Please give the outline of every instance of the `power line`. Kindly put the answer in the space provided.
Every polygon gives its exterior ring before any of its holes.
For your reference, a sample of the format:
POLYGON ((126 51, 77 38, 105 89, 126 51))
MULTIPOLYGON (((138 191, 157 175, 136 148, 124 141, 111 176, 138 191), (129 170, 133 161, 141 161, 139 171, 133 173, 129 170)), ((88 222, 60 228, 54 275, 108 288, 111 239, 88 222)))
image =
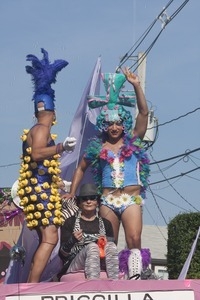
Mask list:
POLYGON ((187 212, 188 212, 188 210, 180 206, 175 203, 168 200, 159 195, 154 192, 153 193, 151 189, 151 193, 155 194, 153 195, 159 198, 172 205, 178 208, 187 212))
POLYGON ((167 225, 167 222, 164 216, 162 211, 159 206, 155 196, 150 187, 149 188, 149 189, 153 198, 158 209, 166 225, 167 225))
MULTIPOLYGON (((165 175, 160 168, 159 164, 157 164, 157 165, 163 176, 170 186, 183 200, 194 209, 197 211, 200 211, 195 207, 184 197, 180 194, 177 190, 169 181, 171 179, 167 178, 166 177, 165 175)), ((198 169, 200 168, 199 166, 198 169)), ((181 175, 182 177, 182 174, 181 175)))
MULTIPOLYGON (((173 163, 161 169, 162 171, 166 171, 173 167, 184 159, 180 158, 180 159, 173 163)), ((155 174, 160 173, 160 171, 151 171, 151 174, 155 174)))
POLYGON ((174 0, 170 0, 166 6, 167 7, 164 7, 160 13, 151 24, 145 31, 141 36, 127 52, 122 58, 121 57, 120 63, 117 69, 117 70, 121 68, 124 63, 129 59, 138 48, 144 40, 153 27, 162 15, 164 12, 170 5, 174 0))
POLYGON ((149 185, 153 185, 168 181, 176 178, 185 176, 186 175, 199 169, 200 169, 200 167, 198 167, 194 169, 188 171, 172 177, 164 179, 164 180, 157 181, 152 183, 149 183, 149 185))
POLYGON ((146 211, 147 211, 151 218, 154 224, 157 228, 160 233, 165 241, 167 241, 167 240, 160 229, 160 228, 156 223, 153 217, 147 207, 146 205, 145 207, 144 207, 146 211))
POLYGON ((150 165, 158 164, 161 163, 175 159, 181 157, 185 157, 192 153, 193 153, 200 150, 200 148, 197 148, 188 152, 183 153, 176 156, 175 156, 165 159, 158 161, 151 162, 150 165))
MULTIPOLYGON (((181 154, 171 157, 158 161, 150 162, 150 165, 152 165, 165 162, 168 161, 181 157, 185 157, 192 153, 196 152, 200 150, 200 148, 197 148, 195 149, 181 154)), ((0 168, 5 168, 17 165, 20 165, 20 163, 9 163, 11 164, 1 165, 0 164, 0 168)))
POLYGON ((134 72, 143 61, 155 44, 161 34, 165 28, 174 18, 183 8, 187 3, 190 0, 185 0, 171 16, 167 16, 166 9, 171 5, 174 0, 170 0, 167 4, 151 24, 137 41, 130 49, 121 59, 119 65, 116 69, 117 73, 124 63, 129 59, 134 56, 134 54, 138 48, 142 43, 158 20, 162 22, 161 30, 160 31, 147 49, 142 55, 139 59, 137 59, 135 63, 130 67, 130 69, 134 67, 136 64, 136 68, 132 71, 134 72))
POLYGON ((20 165, 20 163, 10 163, 12 164, 0 165, 0 168, 5 168, 6 166, 6 168, 11 166, 20 165))
POLYGON ((160 127, 178 120, 184 117, 188 116, 188 115, 193 113, 200 109, 200 107, 197 108, 192 111, 189 111, 189 112, 185 114, 171 120, 163 123, 161 124, 157 124, 156 126, 148 127, 148 130, 156 129, 155 137, 153 142, 146 142, 145 140, 144 145, 145 149, 147 150, 152 147, 155 143, 158 137, 158 131, 159 133, 158 128, 160 127))
POLYGON ((198 110, 200 110, 200 107, 198 107, 192 111, 190 111, 187 113, 178 117, 165 122, 157 125, 158 126, 153 126, 148 128, 148 129, 152 129, 166 125, 178 120, 187 116, 197 111, 198 110))
POLYGON ((193 113, 200 109, 200 107, 199 107, 195 109, 194 110, 187 113, 178 117, 164 123, 158 125, 158 127, 163 126, 167 124, 171 123, 180 119, 184 117, 188 116, 188 115, 193 113))

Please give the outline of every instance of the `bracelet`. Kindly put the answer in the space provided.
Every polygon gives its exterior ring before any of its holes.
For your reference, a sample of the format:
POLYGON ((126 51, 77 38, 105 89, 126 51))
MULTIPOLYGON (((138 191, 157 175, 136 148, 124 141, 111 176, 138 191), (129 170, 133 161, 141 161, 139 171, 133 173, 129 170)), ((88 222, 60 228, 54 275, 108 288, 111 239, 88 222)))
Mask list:
POLYGON ((63 152, 63 147, 62 143, 58 143, 56 146, 56 154, 59 154, 63 152))

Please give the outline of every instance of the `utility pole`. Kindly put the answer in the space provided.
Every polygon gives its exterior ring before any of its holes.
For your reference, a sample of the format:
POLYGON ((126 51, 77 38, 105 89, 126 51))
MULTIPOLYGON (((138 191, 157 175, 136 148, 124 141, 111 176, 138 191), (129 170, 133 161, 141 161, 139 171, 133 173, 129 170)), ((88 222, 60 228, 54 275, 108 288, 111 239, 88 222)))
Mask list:
POLYGON ((145 53, 140 52, 138 55, 138 75, 140 82, 140 84, 145 95, 145 89, 146 73, 146 55, 143 54, 145 53))
MULTIPOLYGON (((143 139, 143 141, 148 142, 154 142, 155 140, 156 132, 158 124, 158 121, 156 117, 154 117, 154 112, 151 108, 149 111, 148 117, 148 121, 147 130, 143 139)), ((145 95, 146 72, 146 55, 143 54, 145 53, 140 52, 138 55, 138 75, 140 82, 141 87, 145 95)), ((136 104, 135 111, 135 119, 139 111, 136 104)))

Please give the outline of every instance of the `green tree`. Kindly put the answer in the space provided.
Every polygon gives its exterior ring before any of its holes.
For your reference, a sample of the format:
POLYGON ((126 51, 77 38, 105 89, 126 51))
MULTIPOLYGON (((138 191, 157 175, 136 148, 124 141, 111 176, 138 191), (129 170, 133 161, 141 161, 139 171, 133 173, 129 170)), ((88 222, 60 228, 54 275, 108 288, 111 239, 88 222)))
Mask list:
MULTIPOLYGON (((200 226, 200 213, 183 213, 185 214, 180 214, 170 221, 168 225, 168 235, 167 250, 168 248, 167 257, 167 266, 169 275, 169 279, 177 279, 188 256, 200 226)), ((195 252, 192 258, 190 266, 187 274, 187 278, 194 279, 200 278, 200 241, 198 241, 195 252)))

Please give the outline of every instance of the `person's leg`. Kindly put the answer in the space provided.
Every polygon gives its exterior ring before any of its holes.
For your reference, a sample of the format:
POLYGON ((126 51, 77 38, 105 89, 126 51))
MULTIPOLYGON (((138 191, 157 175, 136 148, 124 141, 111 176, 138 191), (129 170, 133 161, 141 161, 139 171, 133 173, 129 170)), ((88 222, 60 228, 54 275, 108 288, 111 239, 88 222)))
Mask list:
POLYGON ((107 219, 111 222, 113 229, 115 242, 117 243, 118 241, 118 237, 119 231, 120 221, 118 217, 114 212, 113 210, 108 207, 104 205, 102 205, 100 206, 100 210, 99 212, 101 217, 107 219))
POLYGON ((117 246, 112 242, 107 242, 107 244, 105 246, 105 252, 106 270, 108 278, 114 279, 118 279, 119 277, 119 266, 118 253, 117 246))
POLYGON ((97 244, 92 242, 93 243, 90 243, 81 250, 76 256, 71 263, 67 271, 67 273, 71 273, 84 270, 86 279, 96 279, 100 277, 100 263, 99 248, 97 244))
POLYGON ((131 252, 128 258, 128 275, 129 279, 139 279, 141 275, 142 267, 142 259, 140 249, 141 251, 141 244, 142 222, 142 208, 138 205, 135 204, 130 206, 123 212, 122 217, 122 223, 124 228, 127 245, 131 252))
POLYGON ((134 248, 141 249, 141 243, 142 223, 142 208, 138 205, 134 204, 126 208, 124 212, 122 214, 121 218, 124 229, 127 246, 130 249, 134 248))
POLYGON ((51 225, 47 227, 42 227, 40 228, 41 238, 41 242, 34 256, 28 280, 29 283, 34 282, 36 282, 35 283, 40 281, 40 277, 43 271, 47 264, 52 252, 58 241, 58 230, 55 225, 51 225))
POLYGON ((88 245, 87 254, 87 255, 85 263, 85 275, 87 279, 91 279, 100 278, 100 254, 98 245, 95 243, 91 243, 88 245))

